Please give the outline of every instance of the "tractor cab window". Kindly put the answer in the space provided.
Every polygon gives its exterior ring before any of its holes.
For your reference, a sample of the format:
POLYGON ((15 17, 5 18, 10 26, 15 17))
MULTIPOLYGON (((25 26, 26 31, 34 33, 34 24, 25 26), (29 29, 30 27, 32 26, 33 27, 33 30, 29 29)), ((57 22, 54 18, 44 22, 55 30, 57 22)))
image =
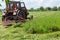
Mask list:
POLYGON ((20 6, 19 2, 18 4, 17 2, 17 8, 21 7, 20 6))
POLYGON ((13 3, 10 3, 9 6, 9 8, 13 8, 13 3))
POLYGON ((21 3, 21 7, 25 7, 24 3, 21 3))

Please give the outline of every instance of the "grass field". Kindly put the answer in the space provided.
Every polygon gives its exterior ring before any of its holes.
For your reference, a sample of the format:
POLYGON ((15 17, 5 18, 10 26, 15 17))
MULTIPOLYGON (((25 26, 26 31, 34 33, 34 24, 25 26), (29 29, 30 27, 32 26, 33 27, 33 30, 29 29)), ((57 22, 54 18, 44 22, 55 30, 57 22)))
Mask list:
MULTIPOLYGON (((42 12, 36 11, 38 12, 28 12, 31 14, 28 16, 33 15, 34 16, 33 20, 30 20, 25 23, 18 23, 11 26, 7 28, 4 28, 2 25, 2 23, 1 18, 0 18, 0 40, 60 40, 60 11, 50 11, 42 12)), ((1 17, 1 13, 0 11, 0 17, 1 17)))

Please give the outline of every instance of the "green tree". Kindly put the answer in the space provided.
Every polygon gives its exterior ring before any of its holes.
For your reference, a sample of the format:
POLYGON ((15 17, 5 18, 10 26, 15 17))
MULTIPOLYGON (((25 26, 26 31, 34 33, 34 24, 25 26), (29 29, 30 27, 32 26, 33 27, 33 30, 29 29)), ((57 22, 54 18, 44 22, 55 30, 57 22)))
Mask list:
POLYGON ((34 8, 32 8, 28 11, 34 11, 34 8))
POLYGON ((46 10, 47 11, 51 11, 51 7, 46 7, 45 11, 46 10))
POLYGON ((7 5, 10 0, 1 0, 4 1, 6 2, 7 5))
POLYGON ((40 11, 40 8, 37 8, 36 11, 40 11))
MULTIPOLYGON (((4 1, 6 2, 7 5, 9 1, 15 1, 13 0, 1 0, 4 1)), ((21 1, 22 0, 20 0, 20 1, 21 1)))
POLYGON ((44 11, 44 7, 40 7, 40 11, 44 11))
POLYGON ((60 7, 58 7, 58 11, 60 11, 60 7))
POLYGON ((1 3, 0 6, 2 6, 1 3))
POLYGON ((53 7, 52 9, 53 11, 57 11, 57 7, 53 7))

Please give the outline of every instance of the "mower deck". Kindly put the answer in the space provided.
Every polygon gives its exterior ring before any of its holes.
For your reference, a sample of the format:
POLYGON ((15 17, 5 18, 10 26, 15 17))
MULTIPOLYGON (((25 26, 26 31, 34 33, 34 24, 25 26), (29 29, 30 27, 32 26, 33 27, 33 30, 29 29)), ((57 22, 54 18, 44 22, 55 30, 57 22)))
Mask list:
POLYGON ((13 24, 14 22, 15 21, 8 20, 7 21, 3 21, 2 24, 4 26, 8 26, 13 24))

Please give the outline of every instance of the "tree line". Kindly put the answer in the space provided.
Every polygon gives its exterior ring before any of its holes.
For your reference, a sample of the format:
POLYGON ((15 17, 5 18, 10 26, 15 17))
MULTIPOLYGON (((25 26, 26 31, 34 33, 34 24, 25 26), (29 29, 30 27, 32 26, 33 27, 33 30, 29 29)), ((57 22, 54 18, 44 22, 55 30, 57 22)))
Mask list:
POLYGON ((46 8, 42 7, 39 7, 41 8, 33 9, 35 8, 30 8, 29 11, 60 11, 60 7, 51 7, 53 8, 49 7, 44 7, 46 8))

